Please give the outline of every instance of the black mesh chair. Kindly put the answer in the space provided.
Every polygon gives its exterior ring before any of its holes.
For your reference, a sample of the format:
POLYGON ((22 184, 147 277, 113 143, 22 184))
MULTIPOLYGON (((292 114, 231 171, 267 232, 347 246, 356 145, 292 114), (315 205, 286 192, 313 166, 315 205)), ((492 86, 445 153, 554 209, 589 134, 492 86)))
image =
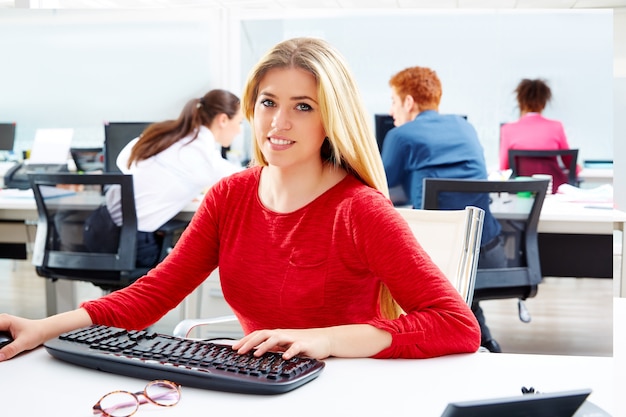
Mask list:
MULTIPOLYGON (((146 273, 151 268, 136 268, 136 248, 137 224, 132 175, 104 174, 84 175, 68 173, 66 174, 30 174, 29 178, 36 202, 38 213, 37 231, 33 251, 33 261, 37 274, 54 282, 60 279, 89 282, 99 287, 106 293, 125 287, 146 273), (120 187, 121 191, 122 225, 111 232, 117 237, 112 247, 95 249, 89 243, 85 227, 94 211, 105 203, 104 191, 109 187, 120 187)), ((174 244, 177 237, 188 223, 172 219, 156 232, 160 238, 161 246, 159 261, 165 257, 174 244)), ((48 314, 55 314, 57 303, 48 290, 48 314)), ((106 236, 95 236, 96 242, 106 236)))
POLYGON ((509 166, 512 171, 511 177, 514 178, 518 176, 531 176, 535 174, 548 174, 553 176, 553 192, 555 192, 560 185, 566 183, 574 186, 578 185, 577 173, 576 171, 579 149, 544 150, 526 150, 510 149, 508 153, 509 161, 509 166))
POLYGON ((426 178, 423 184, 423 209, 440 209, 440 199, 443 193, 490 193, 490 211, 502 226, 502 235, 505 240, 505 251, 507 259, 507 268, 482 269, 479 264, 476 278, 474 296, 475 301, 494 299, 518 298, 520 319, 527 322, 531 319, 522 300, 535 296, 542 278, 537 237, 537 227, 549 180, 499 181, 456 179, 426 178))

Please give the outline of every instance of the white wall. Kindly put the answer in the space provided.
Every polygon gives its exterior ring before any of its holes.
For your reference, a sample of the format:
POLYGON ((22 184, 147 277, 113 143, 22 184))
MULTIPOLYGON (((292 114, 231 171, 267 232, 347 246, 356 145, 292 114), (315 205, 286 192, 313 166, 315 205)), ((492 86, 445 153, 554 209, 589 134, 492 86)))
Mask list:
POLYGON ((432 66, 443 80, 444 92, 441 111, 465 114, 478 130, 490 167, 496 164, 499 123, 516 118, 513 90, 520 77, 547 77, 554 91, 554 100, 545 113, 564 122, 571 145, 581 149, 581 158, 613 158, 613 132, 624 137, 624 94, 626 69, 614 74, 613 54, 626 68, 626 14, 612 14, 611 10, 509 11, 356 10, 286 10, 280 15, 262 16, 232 9, 184 9, 124 10, 40 10, 8 9, 0 11, 0 48, 5 56, 0 67, 0 122, 14 121, 18 124, 16 150, 29 149, 37 127, 74 127, 76 145, 101 145, 103 138, 102 121, 150 121, 176 117, 185 101, 212 88, 227 88, 240 95, 242 83, 250 67, 272 44, 288 37, 302 35, 323 36, 337 46, 348 58, 371 113, 387 113, 390 101, 387 81, 392 74, 408 65, 432 66))
POLYGON ((177 117, 187 100, 202 95, 211 88, 222 87, 222 47, 228 44, 222 37, 221 13, 213 10, 168 9, 131 11, 91 10, 37 10, 7 9, 0 12, 0 47, 3 57, 0 67, 0 122, 17 122, 16 150, 29 149, 36 128, 71 127, 75 129, 73 146, 101 146, 104 136, 103 121, 154 121, 177 117))
POLYGON ((287 17, 269 19, 247 18, 242 21, 242 62, 244 70, 274 43, 290 37, 307 35, 322 37, 334 44, 346 57, 351 66, 371 113, 387 113, 390 105, 389 77, 405 67, 417 65, 430 67, 437 71, 444 85, 440 112, 464 114, 477 130, 484 148, 488 166, 496 168, 500 123, 517 119, 519 115, 513 91, 521 78, 547 78, 553 92, 553 100, 543 114, 563 122, 571 147, 580 148, 580 159, 605 159, 613 156, 613 46, 613 18, 610 10, 496 11, 432 11, 403 10, 370 12, 348 11, 325 17, 312 16, 307 12, 300 13, 290 12, 287 17))

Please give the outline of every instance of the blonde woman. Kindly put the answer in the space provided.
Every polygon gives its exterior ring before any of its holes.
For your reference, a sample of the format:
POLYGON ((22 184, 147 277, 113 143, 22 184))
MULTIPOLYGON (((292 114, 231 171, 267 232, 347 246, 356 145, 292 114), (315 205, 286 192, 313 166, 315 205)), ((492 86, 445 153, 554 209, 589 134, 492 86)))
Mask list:
POLYGON ((5 360, 24 350, 31 349, 62 332, 96 323, 134 329, 145 328, 175 307, 219 265, 223 293, 247 334, 232 346, 242 354, 255 349, 258 356, 269 350, 281 350, 286 359, 298 354, 321 359, 329 357, 424 358, 478 350, 481 332, 471 311, 439 269, 432 263, 388 198, 384 173, 368 118, 347 65, 336 49, 320 39, 298 38, 281 42, 268 52, 252 70, 242 98, 243 111, 253 125, 254 167, 219 181, 209 192, 172 253, 158 266, 132 285, 98 300, 87 302, 75 311, 35 321, 0 315, 0 330, 9 330, 16 340, 0 350, 0 357, 5 360), (380 307, 392 297, 403 313, 380 307))

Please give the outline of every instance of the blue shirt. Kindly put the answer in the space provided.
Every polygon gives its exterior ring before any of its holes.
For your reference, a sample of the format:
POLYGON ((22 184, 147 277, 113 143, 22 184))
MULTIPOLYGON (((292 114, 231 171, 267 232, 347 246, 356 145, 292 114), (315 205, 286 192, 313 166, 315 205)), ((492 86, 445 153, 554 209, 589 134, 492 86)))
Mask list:
MULTIPOLYGON (((487 173, 483 150, 474 127, 459 115, 443 115, 431 109, 420 113, 414 120, 392 129, 386 135, 382 150, 382 157, 389 187, 401 186, 414 208, 422 208, 422 198, 423 178, 487 179, 487 173)), ((489 196, 485 194, 455 193, 446 193, 440 200, 440 209, 462 209, 469 205, 482 208, 485 212, 482 240, 483 245, 491 242, 501 232, 501 226, 489 211, 489 196)))

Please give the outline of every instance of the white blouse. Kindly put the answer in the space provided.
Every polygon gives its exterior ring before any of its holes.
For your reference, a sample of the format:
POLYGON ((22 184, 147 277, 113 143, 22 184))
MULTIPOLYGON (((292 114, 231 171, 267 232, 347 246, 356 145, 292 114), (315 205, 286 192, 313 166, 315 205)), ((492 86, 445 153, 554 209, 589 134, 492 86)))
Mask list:
MULTIPOLYGON (((195 198, 223 177, 240 171, 244 168, 222 158, 220 145, 216 142, 210 130, 202 125, 199 130, 197 139, 190 141, 193 135, 180 140, 158 154, 147 159, 133 163, 129 169, 126 165, 132 149, 138 138, 134 139, 125 146, 117 157, 116 164, 123 174, 132 174, 139 231, 153 232, 176 215, 195 198)), ((107 207, 115 224, 121 224, 121 209, 119 188, 107 190, 107 207)))

